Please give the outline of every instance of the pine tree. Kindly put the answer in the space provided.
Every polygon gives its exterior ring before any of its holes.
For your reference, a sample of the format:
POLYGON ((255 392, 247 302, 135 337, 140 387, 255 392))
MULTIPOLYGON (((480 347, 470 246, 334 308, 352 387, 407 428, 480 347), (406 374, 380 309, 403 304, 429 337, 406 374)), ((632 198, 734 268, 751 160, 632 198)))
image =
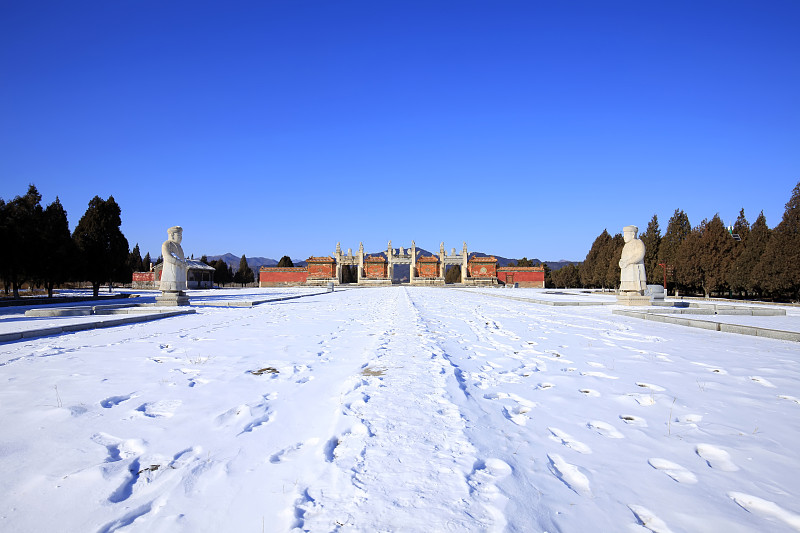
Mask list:
POLYGON ((793 190, 790 200, 785 206, 785 211, 781 221, 772 232, 772 234, 760 263, 760 272, 763 277, 762 282, 765 289, 771 293, 774 297, 796 301, 800 296, 800 181, 793 190))
POLYGON ((289 267, 294 267, 294 265, 290 257, 286 255, 284 255, 279 261, 276 267, 280 267, 284 268, 289 267))
POLYGON ((147 252, 142 261, 142 270, 146 272, 150 271, 152 261, 149 252, 147 252))
POLYGON ((619 262, 621 258, 621 254, 625 243, 622 234, 618 232, 609 243, 605 254, 607 258, 608 264, 605 274, 603 286, 616 289, 620 285, 621 270, 619 266, 619 262))
POLYGON ((645 255, 644 260, 646 277, 649 283, 655 283, 660 280, 663 280, 663 272, 662 268, 658 266, 658 256, 661 239, 661 234, 657 216, 654 214, 645 231, 640 237, 645 246, 645 255))
POLYGON ((727 281, 732 262, 734 242, 717 213, 705 226, 700 243, 699 257, 702 276, 702 284, 706 297, 715 292, 721 292, 727 289, 727 281))
POLYGON ((102 200, 99 196, 95 196, 89 203, 87 210, 78 223, 73 233, 73 238, 78 249, 79 259, 78 263, 81 267, 82 277, 91 282, 94 297, 99 296, 99 288, 102 283, 116 281, 123 277, 127 271, 128 243, 120 229, 121 223, 121 210, 111 195, 107 200, 102 200))
POLYGON ((234 276, 234 282, 239 283, 243 286, 247 284, 254 281, 254 274, 252 270, 249 266, 247 262, 246 256, 243 254, 240 260, 239 267, 237 271, 234 276))
POLYGON ((676 209, 673 215, 669 220, 667 230, 660 242, 659 247, 658 262, 663 263, 667 265, 667 279, 668 285, 676 286, 676 274, 678 267, 678 253, 684 239, 691 233, 692 229, 687 215, 681 209, 676 209))
POLYGON ((701 262, 702 247, 701 243, 702 239, 702 233, 707 223, 707 220, 703 220, 700 225, 690 231, 681 241, 674 261, 676 265, 674 270, 675 276, 675 283, 683 291, 688 291, 693 292, 703 288, 703 276, 701 262))
POLYGON ((733 227, 733 233, 740 236, 741 241, 734 241, 733 248, 731 254, 731 264, 728 273, 727 282, 730 289, 740 294, 746 291, 747 283, 750 276, 751 267, 741 260, 745 256, 748 243, 750 230, 750 226, 745 216, 743 207, 733 227))
POLYGON ((532 260, 528 259, 526 258, 528 257, 523 257, 517 261, 515 266, 522 267, 530 267, 534 266, 532 260))
POLYGON ((128 266, 131 272, 143 272, 143 262, 140 251, 138 243, 137 243, 132 250, 129 255, 128 262, 128 266))
POLYGON ((595 240, 581 267, 580 277, 585 286, 598 288, 604 286, 606 276, 608 268, 608 263, 611 259, 611 253, 609 253, 609 247, 611 244, 612 238, 605 228, 595 240))
POLYGON ((771 237, 772 230, 768 226, 762 210, 759 216, 753 224, 747 238, 745 250, 736 263, 741 263, 743 270, 748 273, 745 288, 749 293, 753 293, 761 298, 763 291, 763 281, 765 274, 763 271, 763 264, 761 261, 764 256, 767 245, 771 237))
POLYGON ((69 230, 67 215, 58 197, 55 201, 46 207, 42 215, 42 229, 43 247, 48 257, 41 262, 40 271, 49 297, 53 297, 53 290, 55 286, 68 280, 71 274, 71 266, 74 262, 75 250, 75 245, 69 230))
MULTIPOLYGON (((10 250, 8 243, 8 214, 7 205, 4 200, 0 197, 0 250, 10 250)), ((4 284, 5 294, 8 297, 10 285, 8 277, 8 270, 6 254, 5 251, 3 256, 0 260, 0 278, 2 278, 4 284)))
POLYGON ((42 197, 34 185, 29 185, 27 193, 23 196, 18 196, 5 206, 6 216, 5 248, 8 252, 3 264, 5 271, 4 278, 11 283, 14 298, 19 298, 19 289, 26 281, 41 278, 41 263, 45 258, 46 252, 43 248, 41 227, 43 212, 40 202, 42 197))
POLYGON ((210 266, 210 264, 207 255, 203 254, 200 258, 199 261, 205 264, 210 266))

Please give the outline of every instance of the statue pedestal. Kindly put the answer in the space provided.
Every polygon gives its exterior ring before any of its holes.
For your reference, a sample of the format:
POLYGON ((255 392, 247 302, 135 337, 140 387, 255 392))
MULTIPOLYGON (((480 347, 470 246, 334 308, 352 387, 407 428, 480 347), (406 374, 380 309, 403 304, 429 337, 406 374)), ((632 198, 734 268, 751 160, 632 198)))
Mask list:
POLYGON ((618 293, 617 298, 617 303, 621 305, 632 306, 651 306, 650 297, 634 291, 627 291, 618 293))
POLYGON ((189 297, 182 291, 162 291, 161 295, 156 297, 156 305, 161 306, 189 306, 189 297))

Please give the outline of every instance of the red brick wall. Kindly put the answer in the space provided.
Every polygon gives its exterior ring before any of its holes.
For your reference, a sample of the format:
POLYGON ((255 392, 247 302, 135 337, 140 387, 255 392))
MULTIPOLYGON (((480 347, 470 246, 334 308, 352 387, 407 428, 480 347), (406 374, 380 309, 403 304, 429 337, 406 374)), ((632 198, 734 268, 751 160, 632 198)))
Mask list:
POLYGON ((471 260, 468 263, 468 268, 470 276, 474 278, 489 278, 497 276, 497 270, 496 261, 485 261, 481 260, 477 261, 471 260))
POLYGON ((538 267, 502 267, 497 269, 497 274, 498 280, 504 283, 518 283, 520 287, 529 287, 544 288, 545 278, 544 268, 538 267))
POLYGON ((132 279, 133 282, 151 282, 155 281, 155 272, 133 272, 132 279))
POLYGON ((372 279, 385 279, 388 277, 387 268, 387 264, 384 259, 380 261, 366 261, 364 265, 366 277, 372 279))
POLYGON ((261 267, 259 274, 259 278, 260 286, 286 285, 291 284, 301 284, 306 282, 308 277, 308 270, 304 267, 261 267))
POLYGON ((326 260, 312 260, 315 258, 309 258, 307 263, 308 273, 308 278, 314 279, 325 278, 333 278, 336 276, 335 271, 335 263, 333 258, 326 258, 326 260))
POLYGON ((417 269, 417 277, 424 278, 435 278, 439 276, 439 264, 438 260, 432 260, 424 258, 420 258, 416 263, 417 269))

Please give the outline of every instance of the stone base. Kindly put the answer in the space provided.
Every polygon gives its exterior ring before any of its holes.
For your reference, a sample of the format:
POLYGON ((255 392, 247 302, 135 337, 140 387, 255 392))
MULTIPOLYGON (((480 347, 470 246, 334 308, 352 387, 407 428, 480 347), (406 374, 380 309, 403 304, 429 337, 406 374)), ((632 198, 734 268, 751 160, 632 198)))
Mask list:
POLYGON ((182 291, 162 291, 161 295, 156 297, 156 305, 161 306, 189 306, 189 297, 182 291))
POLYGON ((339 285, 338 279, 334 278, 318 278, 314 279, 309 279, 303 284, 306 286, 316 286, 327 287, 328 283, 334 283, 334 285, 339 285))
POLYGON ((632 306, 649 306, 651 305, 649 296, 643 295, 636 292, 622 292, 617 295, 617 303, 621 305, 632 306))
POLYGON ((477 278, 469 277, 461 282, 466 286, 494 286, 498 285, 498 277, 477 278))
POLYGON ((440 277, 434 278, 422 278, 416 277, 410 282, 412 286, 413 285, 425 285, 429 286, 433 285, 436 286, 441 285, 445 285, 445 279, 440 277))
POLYGON ((393 284, 391 279, 385 278, 378 279, 370 278, 361 278, 357 285, 366 286, 390 286, 393 284))

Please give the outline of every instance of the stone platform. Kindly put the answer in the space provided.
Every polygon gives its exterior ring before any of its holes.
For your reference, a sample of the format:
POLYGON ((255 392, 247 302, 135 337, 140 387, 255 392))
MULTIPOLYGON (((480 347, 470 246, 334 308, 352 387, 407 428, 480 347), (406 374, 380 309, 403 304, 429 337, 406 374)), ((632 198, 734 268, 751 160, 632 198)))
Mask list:
POLYGON ((182 291, 162 291, 161 295, 156 297, 156 306, 185 306, 189 305, 189 297, 182 291))
POLYGON ((617 302, 619 305, 632 306, 651 306, 651 300, 649 296, 640 294, 633 292, 622 292, 617 295, 617 302))

